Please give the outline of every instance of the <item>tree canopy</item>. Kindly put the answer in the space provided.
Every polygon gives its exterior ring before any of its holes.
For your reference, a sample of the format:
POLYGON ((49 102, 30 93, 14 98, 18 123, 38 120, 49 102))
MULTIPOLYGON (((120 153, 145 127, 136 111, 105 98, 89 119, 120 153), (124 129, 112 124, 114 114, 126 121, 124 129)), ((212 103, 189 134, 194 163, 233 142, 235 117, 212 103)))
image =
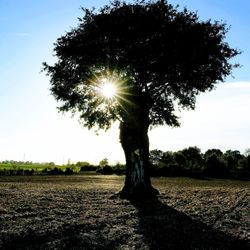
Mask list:
POLYGON ((222 81, 239 65, 231 63, 230 59, 239 54, 238 50, 231 48, 225 40, 225 36, 228 31, 227 25, 221 22, 209 20, 204 21, 200 20, 197 14, 186 9, 181 10, 165 1, 137 1, 130 3, 119 1, 114 1, 98 11, 83 8, 84 14, 79 20, 78 26, 59 38, 55 44, 54 50, 57 61, 52 67, 44 62, 44 69, 51 78, 51 90, 56 99, 60 102, 59 110, 64 111, 78 112, 84 125, 90 128, 96 125, 100 128, 107 128, 116 120, 124 121, 139 107, 138 113, 144 113, 150 125, 162 125, 179 126, 178 118, 175 113, 176 108, 189 108, 194 109, 196 97, 199 93, 212 90, 218 82, 222 81), (104 81, 111 81, 116 87, 115 97, 107 98, 103 97, 99 85, 104 81))

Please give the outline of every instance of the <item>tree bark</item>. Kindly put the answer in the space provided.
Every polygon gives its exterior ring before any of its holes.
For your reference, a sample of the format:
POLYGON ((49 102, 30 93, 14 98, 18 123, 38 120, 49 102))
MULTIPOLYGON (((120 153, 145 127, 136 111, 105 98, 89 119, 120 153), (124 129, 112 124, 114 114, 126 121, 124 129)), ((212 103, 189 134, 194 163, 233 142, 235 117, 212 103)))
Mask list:
POLYGON ((125 154, 126 162, 126 173, 125 184, 123 188, 120 192, 120 196, 123 198, 130 198, 134 199, 143 198, 154 197, 160 193, 156 189, 152 187, 150 179, 149 164, 149 147, 148 130, 149 124, 146 120, 136 118, 125 122, 121 122, 120 127, 120 141, 125 154))

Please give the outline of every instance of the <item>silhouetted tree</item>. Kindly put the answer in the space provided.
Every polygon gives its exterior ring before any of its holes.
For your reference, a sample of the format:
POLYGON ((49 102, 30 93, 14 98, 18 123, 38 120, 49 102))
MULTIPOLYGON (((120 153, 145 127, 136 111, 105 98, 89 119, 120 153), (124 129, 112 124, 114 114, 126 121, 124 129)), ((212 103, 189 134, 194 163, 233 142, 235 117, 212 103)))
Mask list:
POLYGON ((165 153, 163 151, 155 149, 156 150, 151 150, 149 155, 150 165, 150 172, 151 176, 163 176, 168 175, 167 171, 168 165, 169 164, 165 161, 164 156, 165 153))
POLYGON ((240 151, 236 150, 228 150, 223 154, 223 158, 226 163, 226 175, 234 176, 237 177, 239 170, 239 162, 245 158, 243 157, 245 156, 241 155, 240 151))
POLYGON ((185 167, 187 170, 189 172, 193 174, 199 174, 202 172, 203 164, 203 158, 201 152, 201 150, 197 147, 189 147, 187 148, 182 150, 181 152, 184 157, 185 157, 186 163, 185 167))
POLYGON ((250 178, 250 155, 247 156, 243 158, 238 161, 237 166, 234 170, 234 177, 242 179, 249 180, 250 178))
POLYGON ((185 156, 182 152, 183 151, 176 151, 178 152, 174 152, 173 155, 175 164, 174 168, 175 167, 177 175, 187 175, 187 160, 185 156))
POLYGON ((158 165, 160 161, 161 163, 163 160, 163 158, 164 152, 160 150, 156 149, 155 150, 151 150, 150 153, 149 158, 152 165, 158 165))
POLYGON ((75 165, 78 167, 81 167, 90 166, 90 163, 85 161, 81 162, 82 161, 78 161, 75 165))
POLYGON ((250 148, 247 148, 244 153, 244 154, 246 157, 250 156, 250 148))
POLYGON ((64 172, 65 175, 72 175, 74 172, 72 168, 68 167, 67 167, 64 172))
POLYGON ((54 52, 58 60, 51 66, 44 62, 44 67, 51 79, 51 90, 56 100, 60 102, 59 111, 65 111, 78 112, 83 125, 90 128, 94 126, 107 129, 115 121, 120 121, 120 139, 126 158, 126 174, 125 185, 120 194, 125 197, 149 195, 154 195, 158 193, 151 185, 149 173, 149 147, 148 132, 149 126, 162 125, 179 126, 178 118, 175 114, 176 103, 181 108, 187 108, 194 109, 196 97, 199 93, 213 89, 216 83, 225 79, 237 65, 231 64, 229 60, 240 52, 231 48, 224 39, 228 29, 225 23, 199 20, 198 15, 185 9, 180 11, 165 1, 149 1, 137 0, 133 4, 120 1, 114 1, 98 11, 85 9, 83 17, 79 19, 79 25, 58 39, 55 45, 54 52), (116 88, 115 96, 104 97, 101 93, 104 82, 112 81, 116 88))
POLYGON ((228 173, 226 165, 226 163, 223 158, 223 153, 221 150, 217 149, 210 149, 206 151, 204 155, 204 162, 205 168, 204 172, 206 176, 215 177, 220 177, 220 178, 224 177, 228 177, 228 173))
POLYGON ((104 167, 109 165, 108 159, 106 158, 105 158, 101 160, 99 164, 100 167, 104 167))

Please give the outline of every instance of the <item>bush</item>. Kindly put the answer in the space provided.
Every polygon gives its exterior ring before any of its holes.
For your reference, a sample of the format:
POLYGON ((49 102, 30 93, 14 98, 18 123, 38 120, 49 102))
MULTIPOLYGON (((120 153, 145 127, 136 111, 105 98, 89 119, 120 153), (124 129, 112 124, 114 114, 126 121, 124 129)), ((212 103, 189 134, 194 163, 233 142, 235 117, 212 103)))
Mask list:
POLYGON ((80 170, 81 172, 88 171, 96 171, 97 170, 97 166, 91 165, 83 165, 85 166, 81 166, 80 170))
POLYGON ((50 170, 47 171, 47 174, 50 175, 59 175, 64 174, 63 170, 56 167, 57 168, 54 168, 50 170))
POLYGON ((64 172, 65 175, 72 175, 74 172, 72 168, 67 167, 65 171, 64 172))
POLYGON ((120 175, 125 174, 126 170, 126 166, 123 164, 117 163, 111 168, 113 168, 113 172, 118 175, 120 175))
POLYGON ((98 168, 96 172, 103 174, 113 174, 114 172, 113 168, 111 166, 107 165, 104 166, 99 168, 98 168))

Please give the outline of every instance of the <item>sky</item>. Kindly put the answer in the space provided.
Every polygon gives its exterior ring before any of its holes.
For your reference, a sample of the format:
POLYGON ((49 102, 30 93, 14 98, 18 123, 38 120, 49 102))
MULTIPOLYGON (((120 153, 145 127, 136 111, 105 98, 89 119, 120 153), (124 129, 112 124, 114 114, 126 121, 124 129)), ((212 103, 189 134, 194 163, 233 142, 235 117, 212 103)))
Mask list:
MULTIPOLYGON (((77 118, 72 118, 70 114, 57 113, 57 104, 49 90, 50 86, 49 79, 41 70, 43 61, 53 64, 56 60, 53 56, 53 43, 62 35, 78 24, 78 17, 82 16, 81 6, 90 8, 94 5, 97 9, 110 1, 70 0, 45 0, 41 1, 31 0, 0 0, 0 161, 7 160, 14 160, 40 162, 54 162, 58 164, 68 163, 69 158, 72 162, 85 161, 96 163, 106 157, 112 163, 125 161, 122 149, 119 143, 119 132, 117 123, 107 132, 102 131, 88 130, 80 125, 77 118)), ((226 40, 232 47, 240 49, 243 53, 233 60, 243 66, 233 71, 233 77, 228 77, 225 83, 219 83, 216 90, 198 95, 195 111, 183 111, 179 113, 181 124, 181 128, 172 128, 165 126, 154 128, 149 132, 150 144, 150 149, 156 149, 176 151, 191 146, 197 146, 204 152, 210 148, 218 148, 224 151, 229 149, 238 150, 244 153, 245 149, 250 148, 250 59, 250 20, 249 16, 250 6, 250 0, 229 0, 225 1, 211 0, 172 0, 168 2, 179 7, 180 11, 185 5, 189 10, 196 11, 201 20, 211 19, 226 22, 231 27, 226 40)))

